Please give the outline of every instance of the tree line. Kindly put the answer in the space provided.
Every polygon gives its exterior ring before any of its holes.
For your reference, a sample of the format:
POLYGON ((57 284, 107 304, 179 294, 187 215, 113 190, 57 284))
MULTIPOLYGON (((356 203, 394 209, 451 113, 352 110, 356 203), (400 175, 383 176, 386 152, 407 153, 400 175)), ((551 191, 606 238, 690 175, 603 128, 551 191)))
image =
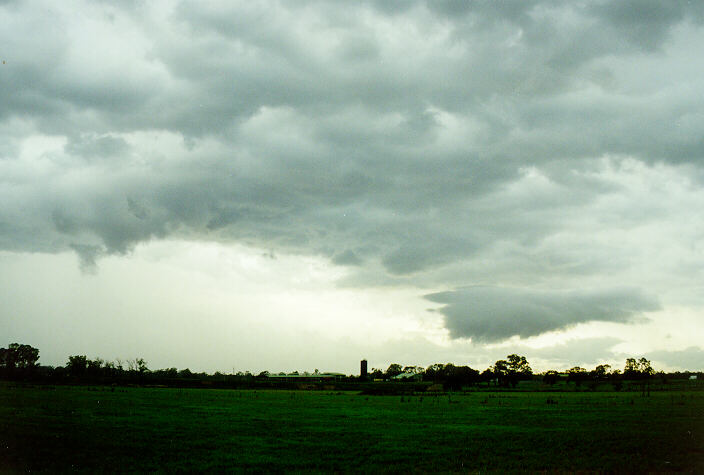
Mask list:
POLYGON ((643 357, 639 359, 627 358, 623 372, 618 369, 612 369, 611 365, 602 364, 589 371, 584 368, 576 366, 566 371, 549 370, 539 374, 534 374, 525 356, 510 354, 504 359, 499 360, 482 372, 466 366, 456 366, 452 364, 434 364, 425 369, 417 366, 402 367, 398 364, 391 364, 387 370, 371 369, 370 378, 374 380, 386 380, 412 378, 423 381, 444 382, 446 386, 457 387, 483 383, 500 387, 516 387, 520 381, 541 379, 543 383, 552 386, 560 382, 573 383, 577 386, 587 383, 611 382, 618 386, 622 381, 648 381, 656 375, 650 361, 643 357))
POLYGON ((493 365, 481 372, 468 366, 457 366, 451 363, 444 364, 440 363, 433 364, 425 368, 418 366, 407 366, 403 367, 399 364, 391 364, 385 372, 375 367, 369 374, 369 378, 373 380, 400 380, 411 379, 439 383, 443 383, 445 387, 455 389, 481 383, 493 384, 497 386, 506 387, 510 386, 514 387, 522 380, 529 380, 533 378, 533 372, 526 358, 516 354, 511 354, 505 359, 499 360, 493 365))
MULTIPOLYGON (((541 381, 545 384, 552 386, 560 382, 571 383, 577 386, 588 383, 611 382, 617 390, 624 381, 648 382, 658 374, 664 378, 664 372, 657 373, 646 358, 627 358, 623 371, 602 363, 591 370, 576 366, 566 371, 549 370, 535 375, 525 355, 511 354, 499 360, 481 372, 468 366, 449 363, 436 363, 425 368, 418 366, 403 366, 394 362, 385 370, 373 368, 366 378, 367 382, 383 381, 390 382, 414 381, 441 384, 446 390, 460 390, 465 387, 484 384, 488 387, 514 388, 522 381, 541 381)), ((213 374, 192 372, 188 369, 169 368, 156 370, 149 369, 146 361, 142 358, 108 361, 99 358, 91 359, 83 355, 70 355, 65 365, 55 367, 39 365, 39 350, 27 344, 12 343, 6 348, 0 348, 0 378, 19 380, 43 380, 61 383, 120 383, 185 385, 208 382, 229 385, 243 385, 266 382, 269 378, 267 370, 255 375, 249 372, 226 374, 218 372, 213 374)), ((340 378, 344 382, 360 382, 361 377, 356 375, 340 378)))

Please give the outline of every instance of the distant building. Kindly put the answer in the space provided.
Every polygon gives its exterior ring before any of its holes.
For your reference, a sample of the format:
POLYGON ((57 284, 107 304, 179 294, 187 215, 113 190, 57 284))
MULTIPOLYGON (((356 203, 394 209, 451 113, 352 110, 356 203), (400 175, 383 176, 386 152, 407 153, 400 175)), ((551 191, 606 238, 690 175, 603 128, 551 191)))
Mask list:
POLYGON ((362 359, 360 363, 360 375, 361 379, 367 379, 368 372, 367 361, 366 359, 362 359))
POLYGON ((698 378, 698 376, 696 375, 690 375, 689 379, 692 380, 697 380, 698 378))
POLYGON ((312 373, 304 372, 299 374, 298 372, 290 373, 284 373, 283 372, 276 374, 270 374, 266 377, 271 380, 291 382, 318 382, 339 380, 345 377, 344 373, 322 372, 312 373))
POLYGON ((392 381, 396 381, 411 380, 418 381, 422 380, 422 374, 410 373, 401 373, 397 375, 390 378, 392 381))

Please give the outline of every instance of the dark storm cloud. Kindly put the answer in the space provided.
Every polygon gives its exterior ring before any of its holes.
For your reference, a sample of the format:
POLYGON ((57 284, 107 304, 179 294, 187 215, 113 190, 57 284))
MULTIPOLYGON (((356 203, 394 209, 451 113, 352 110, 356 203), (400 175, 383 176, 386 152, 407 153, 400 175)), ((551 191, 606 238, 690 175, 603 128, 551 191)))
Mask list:
POLYGON ((101 247, 88 245, 81 244, 71 244, 70 246, 77 254, 80 260, 80 267, 85 272, 92 273, 97 271, 97 265, 96 260, 102 253, 101 247))
POLYGON ((65 147, 66 154, 83 157, 89 159, 96 159, 114 157, 127 154, 129 150, 129 146, 123 138, 108 135, 100 136, 83 136, 85 135, 71 138, 65 147))
POLYGON ((594 291, 539 291, 492 287, 472 287, 458 290, 427 295, 429 301, 446 304, 438 310, 445 316, 446 326, 453 338, 470 338, 477 342, 496 342, 518 335, 523 338, 534 336, 550 331, 565 329, 580 323, 600 321, 627 323, 643 312, 659 310, 660 304, 653 298, 633 289, 618 289, 594 291))
POLYGON ((628 0, 620 2, 598 2, 587 8, 589 12, 605 21, 609 25, 619 31, 632 42, 646 49, 654 49, 658 48, 673 26, 686 19, 699 23, 704 19, 704 6, 699 2, 693 2, 686 0, 678 0, 670 2, 659 2, 655 0, 628 0))
MULTIPOLYGON (((103 254, 127 254, 137 243, 165 237, 238 242, 282 252, 319 255, 354 269, 357 285, 401 283, 450 289, 478 283, 521 286, 529 296, 533 285, 578 288, 581 280, 631 267, 638 260, 628 234, 668 219, 684 224, 683 206, 640 208, 654 179, 639 188, 631 184, 645 172, 631 164, 699 168, 704 152, 700 60, 694 53, 704 44, 701 7, 684 2, 650 3, 458 2, 361 2, 349 5, 321 2, 182 2, 166 6, 140 2, 75 4, 82 16, 48 4, 16 2, 0 6, 2 57, 0 99, 0 245, 3 249, 54 252, 74 249, 87 269, 103 254)), ((530 335, 592 319, 627 321, 636 313, 651 308, 635 295, 622 295, 625 311, 610 313, 598 306, 599 296, 570 295, 600 309, 590 317, 570 307, 564 319, 555 314, 542 324, 530 317, 525 330, 498 329, 485 332, 489 340, 512 334, 530 335)), ((553 294, 535 305, 569 305, 553 294)), ((481 331, 450 326, 458 334, 481 331)))
POLYGON ((363 262, 354 252, 350 250, 346 250, 333 256, 332 260, 335 264, 349 266, 357 266, 362 264, 363 262))

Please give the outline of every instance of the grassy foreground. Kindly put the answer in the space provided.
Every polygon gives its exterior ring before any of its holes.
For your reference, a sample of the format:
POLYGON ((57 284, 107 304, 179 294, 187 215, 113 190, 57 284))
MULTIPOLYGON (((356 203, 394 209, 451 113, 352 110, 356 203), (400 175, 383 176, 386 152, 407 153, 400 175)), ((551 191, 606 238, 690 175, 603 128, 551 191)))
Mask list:
POLYGON ((27 387, 0 384, 0 468, 4 471, 49 470, 117 471, 180 470, 332 471, 415 471, 528 470, 669 471, 682 470, 704 473, 704 392, 657 392, 645 398, 636 393, 559 393, 481 392, 436 396, 366 396, 353 393, 218 390, 141 388, 27 387))

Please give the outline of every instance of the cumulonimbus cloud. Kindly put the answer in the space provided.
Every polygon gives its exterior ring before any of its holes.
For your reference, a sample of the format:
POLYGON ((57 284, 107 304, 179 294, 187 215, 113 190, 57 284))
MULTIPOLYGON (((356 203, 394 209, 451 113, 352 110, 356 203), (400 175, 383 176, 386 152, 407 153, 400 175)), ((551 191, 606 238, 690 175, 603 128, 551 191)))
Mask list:
POLYGON ((73 249, 85 269, 94 269, 104 255, 129 253, 138 243, 165 238, 242 243, 277 252, 322 256, 354 273, 359 286, 398 284, 455 290, 482 281, 490 287, 435 294, 453 336, 492 341, 514 335, 528 336, 592 320, 627 321, 658 306, 652 295, 697 279, 704 264, 698 248, 704 193, 701 186, 704 128, 700 54, 704 41, 702 2, 609 2, 556 4, 552 2, 404 2, 403 8, 373 1, 344 5, 303 2, 183 2, 167 5, 132 3, 88 5, 76 0, 74 7, 51 12, 39 2, 11 2, 0 5, 0 43, 5 45, 0 80, 0 250, 56 253, 73 249), (535 280, 548 288, 616 287, 624 281, 646 291, 543 292, 510 290, 535 280))
POLYGON ((444 315, 446 325, 452 338, 469 338, 477 342, 494 342, 504 340, 516 335, 525 338, 556 330, 560 330, 582 323, 597 321, 624 323, 632 322, 645 312, 658 310, 660 306, 657 300, 636 289, 620 289, 577 291, 551 291, 480 286, 426 295, 427 300, 445 305, 437 310, 444 315))

